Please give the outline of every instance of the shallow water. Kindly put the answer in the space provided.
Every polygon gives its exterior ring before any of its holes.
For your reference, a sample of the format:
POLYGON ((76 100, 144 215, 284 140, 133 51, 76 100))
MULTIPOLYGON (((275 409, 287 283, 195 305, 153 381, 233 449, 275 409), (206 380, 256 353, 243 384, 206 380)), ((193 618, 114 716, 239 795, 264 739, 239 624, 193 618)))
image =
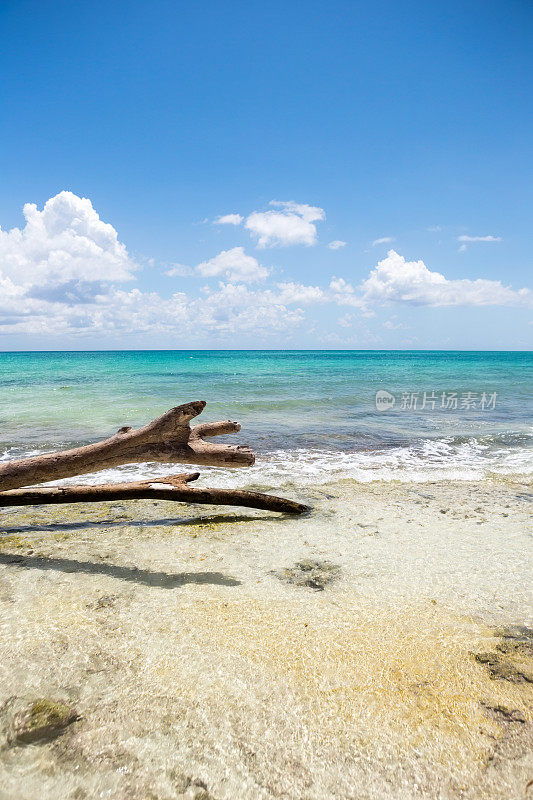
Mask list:
MULTIPOLYGON (((297 483, 328 480, 332 472, 363 481, 378 480, 478 479, 490 474, 531 474, 533 467, 533 355, 526 353, 307 351, 160 351, 76 353, 0 353, 0 457, 4 459, 86 443, 107 436, 124 424, 141 425, 174 405, 194 399, 204 399, 209 403, 201 419, 236 419, 244 427, 237 440, 251 444, 258 456, 257 466, 239 477, 240 482, 281 486, 289 479, 297 483), (395 406, 387 411, 376 410, 375 395, 385 389, 395 397, 395 406), (457 395, 457 408, 442 408, 442 404, 453 403, 452 392, 457 395)), ((128 474, 164 474, 159 466, 134 465, 123 469, 128 474)))
POLYGON ((5 749, 0 757, 0 797, 21 800, 53 800, 57 797, 150 798, 162 800, 195 796, 191 787, 182 792, 188 778, 204 782, 212 798, 339 800, 421 800, 503 800, 523 796, 531 765, 532 683, 492 680, 485 666, 476 662, 474 653, 497 652, 499 626, 532 624, 528 586, 532 537, 527 527, 529 485, 502 479, 490 482, 393 483, 341 481, 288 492, 313 504, 311 516, 290 518, 258 512, 197 509, 145 501, 64 508, 10 509, 3 515, 0 560, 0 731, 9 728, 12 696, 22 703, 44 696, 69 702, 82 717, 54 742, 5 749), (321 592, 282 580, 284 570, 308 559, 336 565, 335 579, 321 592), (511 708, 523 721, 505 722, 491 708, 511 708))

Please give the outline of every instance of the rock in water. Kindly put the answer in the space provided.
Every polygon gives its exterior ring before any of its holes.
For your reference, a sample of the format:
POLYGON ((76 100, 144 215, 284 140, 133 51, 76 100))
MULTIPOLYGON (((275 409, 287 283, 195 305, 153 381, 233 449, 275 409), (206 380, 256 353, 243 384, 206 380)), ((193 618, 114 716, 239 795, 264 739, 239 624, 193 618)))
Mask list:
POLYGON ((304 559, 293 566, 274 573, 280 580, 293 585, 310 588, 321 591, 339 576, 340 570, 339 566, 327 561, 320 561, 308 559, 304 559))
POLYGON ((45 698, 36 699, 28 708, 15 715, 11 740, 15 744, 31 744, 41 741, 50 741, 62 733, 72 723, 80 719, 76 711, 61 701, 55 701, 45 698))
POLYGON ((478 653, 474 655, 476 661, 486 666, 492 679, 502 679, 517 683, 533 683, 533 630, 524 626, 509 626, 502 629, 496 629, 495 634, 499 639, 493 652, 478 653))
POLYGON ((496 633, 500 638, 500 642, 497 646, 497 650, 503 653, 514 654, 527 657, 533 657, 533 629, 524 626, 514 625, 497 630, 496 633))

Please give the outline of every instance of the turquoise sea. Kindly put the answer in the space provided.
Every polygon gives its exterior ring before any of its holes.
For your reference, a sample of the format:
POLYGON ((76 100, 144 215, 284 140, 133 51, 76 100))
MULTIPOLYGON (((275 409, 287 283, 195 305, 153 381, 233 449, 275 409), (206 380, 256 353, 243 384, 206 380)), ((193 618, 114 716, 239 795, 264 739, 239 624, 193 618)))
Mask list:
MULTIPOLYGON (((4 460, 87 443, 109 435, 123 425, 140 426, 174 405, 200 398, 208 403, 201 420, 234 419, 243 425, 234 441, 251 445, 257 453, 257 466, 231 475, 220 469, 219 482, 267 486, 350 478, 362 481, 379 479, 392 480, 471 479, 493 474, 528 474, 533 469, 533 353, 517 352, 335 351, 119 351, 111 352, 64 352, 0 353, 0 458, 4 460), (374 397, 381 389, 394 397, 394 407, 378 411, 374 397)), ((176 471, 175 465, 133 465, 113 471, 122 474, 163 474, 176 471)))

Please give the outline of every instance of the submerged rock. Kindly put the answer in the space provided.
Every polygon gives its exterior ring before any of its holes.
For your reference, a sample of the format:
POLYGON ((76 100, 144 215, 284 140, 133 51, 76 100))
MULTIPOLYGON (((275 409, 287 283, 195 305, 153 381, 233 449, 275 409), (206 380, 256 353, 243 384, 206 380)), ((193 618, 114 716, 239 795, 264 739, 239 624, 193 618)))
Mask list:
POLYGON ((330 583, 336 579, 340 573, 340 567, 328 561, 322 561, 307 559, 298 562, 293 566, 274 573, 280 580, 293 585, 310 588, 321 591, 330 583))
POLYGON ((479 653, 474 655, 476 662, 485 665, 492 680, 501 679, 517 683, 525 682, 533 684, 533 630, 524 626, 508 626, 508 627, 496 630, 494 634, 500 638, 495 647, 495 651, 479 653))
POLYGON ((95 608, 100 609, 114 606, 117 599, 118 599, 116 595, 103 595, 97 600, 95 608))
POLYGON ((496 632, 501 640, 496 648, 499 652, 521 655, 529 657, 533 657, 533 629, 523 626, 515 625, 500 629, 496 632))
POLYGON ((76 711, 65 703, 44 698, 36 700, 28 707, 16 714, 13 720, 12 732, 9 738, 12 744, 32 744, 40 741, 44 742, 52 740, 62 733, 71 724, 80 719, 76 711))

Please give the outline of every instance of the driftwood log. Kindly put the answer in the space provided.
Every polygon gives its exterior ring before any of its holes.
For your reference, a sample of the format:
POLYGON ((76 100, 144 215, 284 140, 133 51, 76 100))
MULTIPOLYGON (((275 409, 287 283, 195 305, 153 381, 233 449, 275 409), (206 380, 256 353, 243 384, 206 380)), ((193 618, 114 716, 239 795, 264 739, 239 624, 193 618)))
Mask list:
POLYGON ((114 484, 82 485, 59 487, 46 487, 10 490, 5 492, 0 492, 0 506, 16 506, 40 504, 55 504, 85 502, 95 502, 136 499, 156 499, 186 503, 240 506, 287 513, 300 514, 308 510, 308 507, 288 499, 251 491, 210 488, 201 489, 190 487, 188 483, 199 478, 199 472, 186 475, 171 476, 154 480, 114 484))
POLYGON ((254 465, 255 455, 248 447, 224 445, 205 441, 205 438, 239 431, 241 426, 235 422, 227 421, 201 424, 190 429, 190 421, 202 412, 206 404, 204 401, 195 401, 172 409, 142 428, 122 427, 110 438, 96 443, 68 450, 7 462, 0 466, 0 492, 12 489, 98 471, 129 463, 154 462, 177 463, 190 463, 202 465, 237 467, 254 465))
POLYGON ((27 488, 33 485, 99 471, 129 463, 153 462, 176 463, 191 463, 204 465, 234 467, 254 465, 255 457, 249 447, 227 445, 206 441, 206 438, 239 431, 241 426, 237 422, 227 421, 201 424, 191 428, 190 421, 202 412, 206 404, 204 401, 195 401, 172 409, 142 428, 123 427, 115 434, 106 440, 72 449, 7 462, 0 465, 0 507, 4 506, 134 499, 160 499, 190 503, 235 505, 300 514, 309 509, 305 506, 282 498, 259 493, 236 490, 190 488, 187 483, 199 477, 199 473, 172 476, 165 478, 127 483, 57 487, 27 488))

